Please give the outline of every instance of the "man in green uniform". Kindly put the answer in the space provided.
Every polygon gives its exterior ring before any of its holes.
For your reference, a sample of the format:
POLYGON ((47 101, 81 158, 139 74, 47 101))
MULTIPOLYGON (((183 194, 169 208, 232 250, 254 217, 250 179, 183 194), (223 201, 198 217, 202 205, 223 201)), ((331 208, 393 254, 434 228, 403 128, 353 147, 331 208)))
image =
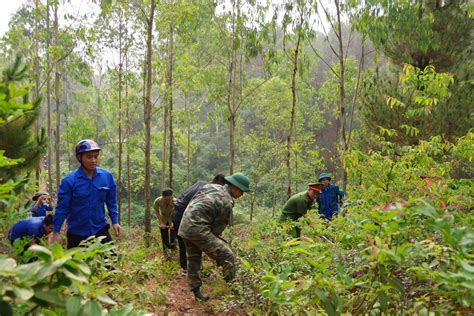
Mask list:
MULTIPOLYGON (((300 217, 304 216, 311 207, 321 191, 322 185, 319 183, 310 183, 307 190, 303 192, 298 193, 292 196, 285 204, 280 218, 280 222, 297 221, 300 217)), ((288 233, 295 238, 300 237, 301 233, 301 229, 295 225, 288 233)))
POLYGON ((176 233, 173 228, 173 224, 171 220, 171 214, 173 209, 174 203, 176 199, 173 196, 173 190, 170 188, 164 188, 162 191, 162 195, 155 200, 154 205, 155 213, 157 217, 159 225, 163 246, 163 251, 171 250, 176 248, 175 243, 176 233))
POLYGON ((235 276, 235 258, 234 254, 227 244, 219 237, 230 221, 234 200, 242 196, 244 192, 248 192, 250 183, 249 179, 241 173, 235 173, 231 176, 226 176, 225 179, 227 183, 222 186, 217 184, 207 184, 195 195, 187 207, 185 211, 179 228, 178 235, 183 238, 186 248, 188 273, 187 277, 188 283, 196 299, 202 301, 207 300, 208 296, 201 293, 200 289, 202 282, 199 274, 201 270, 202 262, 202 252, 204 252, 211 258, 216 261, 217 265, 222 267, 224 280, 231 281, 235 276))

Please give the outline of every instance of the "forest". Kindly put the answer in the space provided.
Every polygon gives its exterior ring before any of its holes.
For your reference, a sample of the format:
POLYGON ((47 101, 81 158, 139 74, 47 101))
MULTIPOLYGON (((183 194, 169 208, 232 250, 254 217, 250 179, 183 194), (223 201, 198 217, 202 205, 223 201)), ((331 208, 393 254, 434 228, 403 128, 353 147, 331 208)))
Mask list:
MULTIPOLYGON (((474 60, 474 3, 467 0, 270 0, 26 0, 10 17, 8 28, 0 40, 0 315, 293 315, 388 314, 421 315, 474 314, 474 60), (217 173, 228 176, 243 173, 251 189, 240 198, 234 196, 229 223, 220 238, 235 257, 236 277, 229 283, 209 254, 204 256, 200 273, 208 300, 196 300, 180 267, 178 250, 162 248, 162 218, 155 216, 156 199, 170 191, 176 199, 198 180, 211 181, 217 173), (33 218, 30 209, 47 191, 55 219, 71 171, 86 170, 87 161, 77 145, 80 140, 94 140, 100 147, 99 165, 113 176, 114 186, 98 188, 113 191, 119 216, 114 220, 109 203, 105 215, 111 226, 113 243, 91 238, 78 247, 67 247, 70 231, 61 230, 60 241, 52 242, 46 231, 39 239, 9 239, 17 221, 33 218), (345 193, 336 213, 330 220, 322 218, 316 202, 307 213, 293 221, 281 221, 282 211, 292 197, 326 178, 345 193), (290 235, 295 228, 301 235, 290 235)), ((74 229, 73 216, 66 227, 74 229)))

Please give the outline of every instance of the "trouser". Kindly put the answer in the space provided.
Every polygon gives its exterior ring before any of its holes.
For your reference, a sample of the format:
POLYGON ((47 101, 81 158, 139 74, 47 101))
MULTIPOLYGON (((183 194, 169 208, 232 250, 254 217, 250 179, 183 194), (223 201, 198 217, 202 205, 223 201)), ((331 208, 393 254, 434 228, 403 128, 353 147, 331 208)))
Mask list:
MULTIPOLYGON (((176 235, 178 241, 179 253, 179 261, 180 265, 183 270, 187 270, 187 264, 186 247, 183 238, 178 235, 176 235)), ((180 222, 180 218, 179 220, 173 219, 173 223, 174 231, 177 232, 179 231, 180 222)))
MULTIPOLYGON (((176 229, 164 228, 165 229, 160 228, 160 230, 163 246, 163 250, 165 251, 169 249, 176 249, 175 245, 176 233, 175 234, 176 229)), ((170 223, 166 223, 167 226, 170 223)))
POLYGON ((217 265, 222 267, 223 276, 225 281, 230 281, 234 279, 236 271, 235 262, 235 257, 233 253, 226 243, 214 235, 210 233, 209 234, 200 238, 195 240, 184 239, 187 253, 187 269, 188 267, 187 278, 188 284, 192 290, 201 287, 202 281, 200 277, 200 273, 202 266, 202 252, 206 253, 210 258, 216 261, 217 265))
MULTIPOLYGON (((67 233, 67 247, 68 249, 79 246, 80 242, 90 237, 91 236, 83 236, 67 233)), ((112 240, 112 238, 109 232, 109 229, 110 225, 108 224, 105 226, 94 235, 96 237, 104 236, 105 238, 101 240, 101 243, 105 244, 105 243, 113 241, 112 240)))

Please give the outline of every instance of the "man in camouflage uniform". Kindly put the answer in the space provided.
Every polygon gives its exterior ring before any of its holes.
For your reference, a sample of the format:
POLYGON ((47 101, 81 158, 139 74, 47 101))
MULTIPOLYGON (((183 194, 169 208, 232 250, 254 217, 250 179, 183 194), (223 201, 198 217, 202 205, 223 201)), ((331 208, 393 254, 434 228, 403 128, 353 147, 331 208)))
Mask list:
POLYGON ((200 289, 202 282, 199 274, 202 266, 202 252, 204 252, 211 258, 216 261, 218 266, 222 266, 223 272, 224 280, 229 281, 235 278, 235 257, 232 251, 226 243, 219 237, 229 223, 234 203, 233 199, 241 197, 243 193, 249 191, 249 179, 241 173, 235 173, 231 176, 226 176, 225 179, 227 183, 223 186, 215 184, 207 184, 194 196, 185 211, 179 228, 178 235, 184 239, 188 260, 187 264, 188 270, 188 283, 195 296, 196 300, 204 301, 208 299, 208 296, 201 293, 200 289))

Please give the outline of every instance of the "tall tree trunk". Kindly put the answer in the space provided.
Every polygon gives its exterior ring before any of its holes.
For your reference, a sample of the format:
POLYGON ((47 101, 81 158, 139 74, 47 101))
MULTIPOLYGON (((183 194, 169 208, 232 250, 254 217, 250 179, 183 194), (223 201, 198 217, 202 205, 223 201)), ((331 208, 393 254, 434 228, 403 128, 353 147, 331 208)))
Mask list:
POLYGON ((238 37, 240 13, 240 0, 233 0, 232 3, 233 7, 232 12, 232 31, 231 54, 231 59, 229 69, 228 103, 229 117, 228 116, 229 124, 229 170, 230 174, 234 174, 235 156, 235 140, 236 118, 237 110, 236 105, 237 83, 237 63, 238 37))
POLYGON ((188 187, 190 184, 190 166, 191 146, 191 131, 188 105, 187 100, 187 95, 185 92, 184 96, 185 116, 186 125, 187 137, 187 147, 186 168, 186 181, 188 187))
MULTIPOLYGON (((35 86, 34 95, 35 99, 39 98, 40 92, 40 75, 39 52, 39 30, 38 26, 39 20, 39 0, 35 0, 34 21, 34 74, 35 86)), ((40 183, 40 174, 42 162, 42 159, 39 159, 35 170, 35 179, 39 182, 40 190, 45 190, 42 183, 40 183)), ((35 120, 34 131, 35 129, 35 136, 37 140, 39 136, 40 126, 40 120, 35 120)))
POLYGON ((100 129, 100 124, 99 126, 100 119, 99 114, 100 116, 102 105, 102 100, 101 91, 103 74, 102 73, 102 69, 100 65, 99 64, 98 71, 99 69, 98 77, 99 81, 96 85, 97 98, 96 102, 97 109, 96 107, 95 120, 95 138, 97 142, 98 140, 100 129))
POLYGON ((272 218, 274 218, 275 214, 275 210, 276 198, 275 191, 273 191, 272 196, 272 218))
MULTIPOLYGON (((64 118, 64 122, 66 133, 66 138, 69 139, 68 130, 69 132, 69 110, 68 105, 69 107, 68 98, 68 93, 67 95, 68 88, 67 83, 68 83, 67 79, 67 75, 65 72, 62 83, 63 87, 62 86, 63 100, 64 118)), ((68 150, 67 151, 68 170, 72 170, 71 161, 71 152, 72 151, 68 150)))
POLYGON ((47 61, 46 70, 46 87, 47 109, 47 134, 48 140, 47 153, 48 191, 53 195, 52 170, 52 130, 51 107, 51 85, 50 74, 51 62, 50 45, 51 40, 50 36, 51 32, 50 27, 50 2, 51 1, 47 0, 46 5, 46 43, 46 63, 47 61))
POLYGON ((152 78, 152 48, 153 26, 154 16, 156 3, 155 0, 150 0, 150 8, 149 17, 147 17, 147 28, 146 51, 146 85, 144 113, 145 133, 145 172, 144 187, 145 209, 145 243, 148 248, 150 244, 149 237, 151 233, 151 192, 150 188, 151 172, 150 158, 151 150, 151 114, 152 104, 151 100, 152 78))
POLYGON ((169 113, 169 187, 173 189, 173 161, 174 147, 173 118, 173 52, 174 40, 173 36, 174 28, 173 21, 170 22, 169 31, 168 56, 168 80, 167 85, 168 83, 169 113))
POLYGON ((348 149, 349 149, 351 142, 351 137, 353 129, 353 121, 357 100, 359 90, 361 73, 362 73, 364 66, 364 54, 365 56, 364 50, 365 52, 364 41, 365 41, 363 38, 362 42, 361 53, 361 57, 360 57, 358 70, 357 79, 354 95, 352 100, 352 104, 350 113, 348 131, 347 145, 348 149))
MULTIPOLYGON (((127 223, 129 228, 131 225, 131 174, 130 153, 130 145, 128 141, 130 137, 131 130, 130 123, 129 103, 128 96, 128 83, 129 82, 125 81, 125 89, 126 111, 126 138, 127 136, 126 151, 127 185, 127 223)), ((125 65, 126 63, 125 70, 127 73, 128 69, 128 54, 125 57, 125 65)))
POLYGON ((291 198, 292 192, 292 187, 291 189, 292 182, 291 159, 291 150, 295 126, 296 108, 296 96, 297 98, 296 89, 296 79, 298 66, 298 62, 299 52, 301 40, 301 29, 303 21, 302 15, 300 21, 297 28, 297 32, 298 32, 296 45, 293 54, 293 61, 291 79, 292 104, 291 108, 291 112, 290 125, 287 138, 286 165, 287 169, 287 199, 291 198))
MULTIPOLYGON (((60 179, 60 117, 60 68, 58 57, 57 59, 57 55, 54 62, 55 64, 55 86, 56 124, 56 136, 55 146, 56 178, 56 185, 59 185, 60 179)), ((59 31, 58 8, 59 4, 56 0, 54 8, 54 45, 57 50, 59 46, 59 31)))
POLYGON ((345 190, 348 176, 345 168, 344 167, 343 160, 344 154, 347 150, 346 124, 345 101, 345 95, 344 60, 344 51, 342 29, 340 6, 339 0, 335 0, 337 21, 337 36, 339 49, 338 53, 340 70, 339 73, 339 127, 340 130, 339 135, 340 138, 336 148, 340 145, 341 151, 338 151, 338 156, 341 168, 343 172, 342 183, 343 190, 345 190))
POLYGON ((168 109, 169 104, 166 102, 164 108, 163 127, 163 131, 162 152, 162 166, 161 189, 164 189, 166 186, 166 171, 167 151, 168 132, 169 112, 169 107, 168 109))
POLYGON ((123 33, 124 29, 123 22, 123 16, 122 9, 120 9, 119 18, 119 56, 118 79, 118 167, 117 190, 117 194, 119 218, 119 223, 121 218, 122 204, 122 166, 123 146, 122 123, 122 100, 123 78, 123 61, 124 57, 123 40, 123 33))

